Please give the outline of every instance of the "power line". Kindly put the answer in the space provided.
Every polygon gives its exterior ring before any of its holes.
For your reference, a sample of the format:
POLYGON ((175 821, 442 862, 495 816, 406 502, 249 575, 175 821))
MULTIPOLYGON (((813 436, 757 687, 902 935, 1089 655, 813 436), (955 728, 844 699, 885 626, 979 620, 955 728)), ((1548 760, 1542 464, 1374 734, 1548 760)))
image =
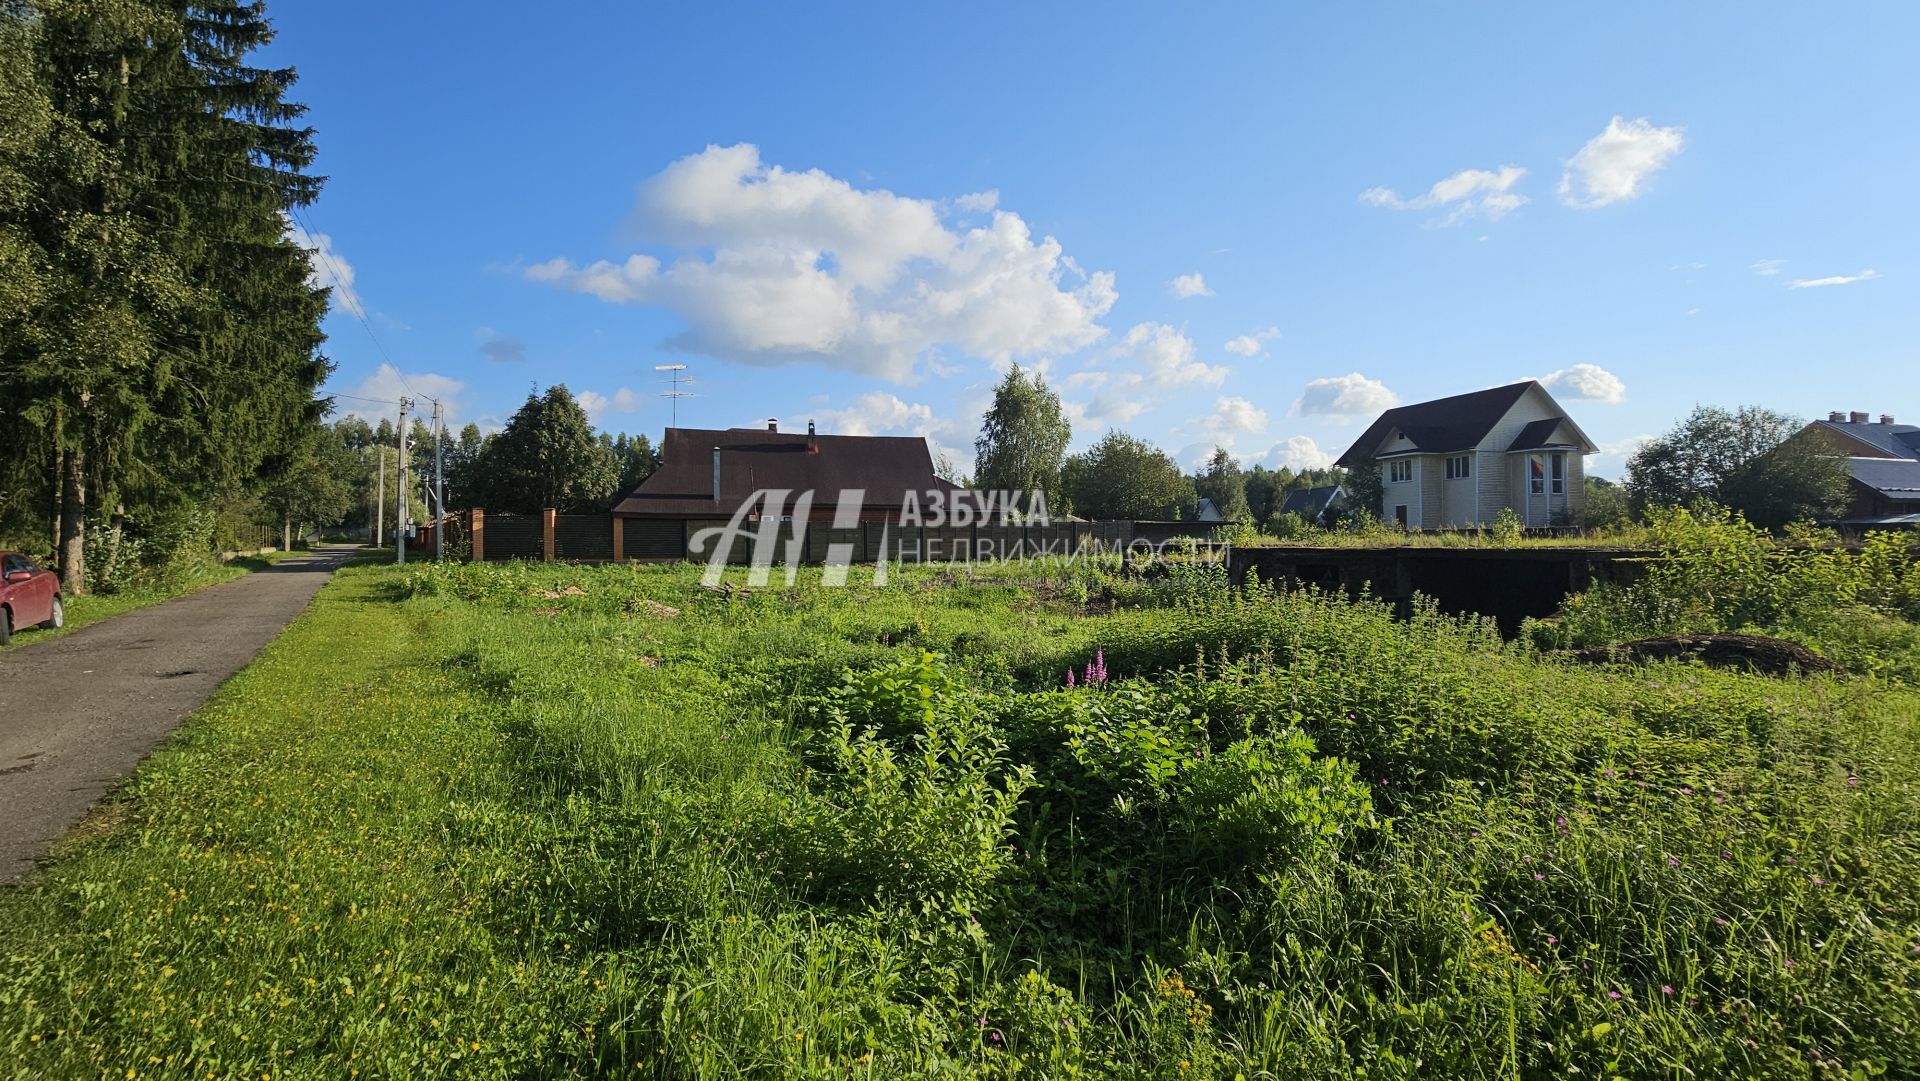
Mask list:
MULTIPOLYGON (((310 213, 297 206, 291 206, 288 213, 299 223, 315 246, 309 250, 324 262, 337 285, 344 284, 348 277, 324 245, 319 242, 323 235, 311 220, 310 213)), ((409 392, 417 397, 437 402, 435 398, 420 393, 412 385, 399 365, 393 360, 364 314, 364 306, 357 303, 346 308, 362 326, 385 362, 393 369, 409 392)), ((360 399, 370 401, 382 401, 378 399, 360 399)))

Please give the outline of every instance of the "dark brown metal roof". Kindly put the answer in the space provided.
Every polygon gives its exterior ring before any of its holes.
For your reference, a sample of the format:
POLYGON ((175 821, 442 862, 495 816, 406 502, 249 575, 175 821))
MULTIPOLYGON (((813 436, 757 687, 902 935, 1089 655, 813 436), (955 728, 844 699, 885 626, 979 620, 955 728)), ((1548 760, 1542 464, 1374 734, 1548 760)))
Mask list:
POLYGON ((1335 464, 1350 468, 1369 462, 1381 441, 1390 430, 1399 429, 1422 453, 1439 453, 1468 449, 1477 445, 1536 382, 1528 381, 1510 385, 1462 394, 1387 410, 1355 441, 1335 464))
POLYGON ((649 517, 729 517, 761 489, 788 489, 793 495, 812 489, 817 510, 832 509, 843 489, 864 489, 863 507, 898 508, 911 490, 923 504, 929 491, 954 491, 957 486, 936 476, 926 440, 916 437, 821 435, 810 435, 749 428, 720 430, 668 428, 663 436, 661 467, 612 509, 615 515, 649 517), (720 499, 713 498, 713 462, 715 447, 720 451, 720 499))
POLYGON ((1554 431, 1566 421, 1562 416, 1530 422, 1520 431, 1507 449, 1511 451, 1521 451, 1557 447, 1575 446, 1575 444, 1551 441, 1554 431))

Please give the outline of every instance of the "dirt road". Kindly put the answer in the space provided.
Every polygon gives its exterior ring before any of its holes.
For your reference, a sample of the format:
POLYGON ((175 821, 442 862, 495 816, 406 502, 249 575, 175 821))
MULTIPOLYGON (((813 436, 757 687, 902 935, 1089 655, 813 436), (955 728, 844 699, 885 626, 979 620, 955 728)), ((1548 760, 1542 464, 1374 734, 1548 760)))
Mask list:
POLYGON ((242 668, 300 612, 353 550, 343 545, 288 559, 245 577, 122 615, 44 643, 28 643, 0 655, 0 884, 20 876, 105 793, 121 780, 224 681, 242 668))

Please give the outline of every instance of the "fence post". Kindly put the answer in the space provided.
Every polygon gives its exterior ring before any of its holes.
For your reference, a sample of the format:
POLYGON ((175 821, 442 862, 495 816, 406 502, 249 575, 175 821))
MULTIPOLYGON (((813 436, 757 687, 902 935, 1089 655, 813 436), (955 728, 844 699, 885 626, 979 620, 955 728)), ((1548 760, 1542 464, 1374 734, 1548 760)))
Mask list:
POLYGON ((552 562, 556 556, 556 548, 555 535, 557 512, 555 508, 545 508, 541 512, 543 547, 543 560, 552 562))
POLYGON ((615 563, 624 561, 624 519, 615 515, 612 519, 612 558, 615 563))
POLYGON ((471 508, 469 513, 470 561, 479 562, 484 560, 484 511, 479 508, 471 508))

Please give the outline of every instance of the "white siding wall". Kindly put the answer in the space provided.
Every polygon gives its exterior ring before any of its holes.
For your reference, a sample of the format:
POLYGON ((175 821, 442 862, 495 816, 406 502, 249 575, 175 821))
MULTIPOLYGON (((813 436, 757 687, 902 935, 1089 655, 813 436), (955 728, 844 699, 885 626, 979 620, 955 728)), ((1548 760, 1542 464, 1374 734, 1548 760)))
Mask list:
POLYGON ((1415 478, 1419 485, 1421 493, 1421 516, 1413 521, 1422 529, 1438 529, 1444 524, 1444 459, 1437 456, 1423 456, 1415 460, 1415 478))
POLYGON ((1422 522, 1420 473, 1418 467, 1418 459, 1406 459, 1414 463, 1413 480, 1396 482, 1390 480, 1391 470, 1390 461, 1380 463, 1383 482, 1383 506, 1381 512, 1382 521, 1391 524, 1396 520, 1394 509, 1396 505, 1406 505, 1408 509, 1407 521, 1410 527, 1418 528, 1422 522))
MULTIPOLYGON (((1480 522, 1491 524, 1501 506, 1510 506, 1529 524, 1527 513, 1524 455, 1507 456, 1505 452, 1524 427, 1531 422, 1566 415, 1544 392, 1530 387, 1477 447, 1481 465, 1493 466, 1487 459, 1508 459, 1499 466, 1481 469, 1482 480, 1480 522)), ((1534 516, 1541 518, 1540 525, 1547 524, 1537 502, 1534 516)))

